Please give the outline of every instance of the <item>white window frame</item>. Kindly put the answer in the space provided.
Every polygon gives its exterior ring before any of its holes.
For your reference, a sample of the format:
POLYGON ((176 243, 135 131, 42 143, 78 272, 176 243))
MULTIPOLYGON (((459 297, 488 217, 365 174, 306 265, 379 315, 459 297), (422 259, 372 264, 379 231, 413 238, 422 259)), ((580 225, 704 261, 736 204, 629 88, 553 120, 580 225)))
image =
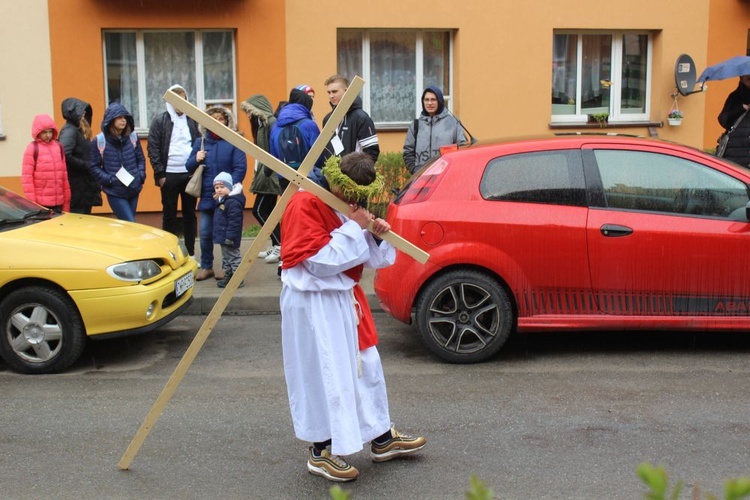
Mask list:
POLYGON ((611 70, 612 77, 610 89, 610 96, 609 123, 621 123, 644 122, 650 121, 650 112, 653 74, 652 70, 653 60, 653 33, 645 31, 628 31, 616 30, 588 31, 554 30, 554 35, 576 35, 577 40, 576 55, 577 59, 576 94, 575 114, 551 114, 551 123, 586 123, 588 119, 587 114, 581 114, 581 94, 583 47, 582 35, 608 35, 612 37, 611 70), (622 52, 624 40, 623 36, 627 34, 642 35, 648 36, 646 69, 647 73, 646 86, 646 92, 644 104, 644 113, 621 113, 622 69, 622 52))
MULTIPOLYGON (((370 55, 370 33, 390 32, 395 33, 416 32, 415 59, 415 70, 416 74, 415 83, 415 117, 421 113, 422 109, 421 96, 424 88, 423 68, 424 70, 423 37, 425 32, 432 32, 441 31, 449 33, 448 62, 448 89, 442 89, 444 94, 445 106, 452 114, 453 108, 453 80, 454 42, 455 30, 434 28, 435 29, 351 29, 362 33, 362 77, 365 82, 362 92, 362 105, 364 110, 371 115, 371 104, 369 84, 371 80, 370 55)), ((412 120, 401 122, 375 122, 376 127, 381 130, 396 129, 402 129, 412 123, 412 120)))
MULTIPOLYGON (((194 33, 195 53, 195 75, 196 95, 191 97, 198 109, 204 109, 208 106, 215 105, 223 105, 231 109, 235 117, 237 116, 237 97, 236 43, 236 34, 233 30, 223 29, 204 29, 200 30, 186 29, 169 30, 163 29, 149 29, 139 30, 114 29, 105 31, 102 33, 135 33, 136 39, 136 58, 138 82, 139 103, 138 107, 140 122, 135 124, 137 133, 147 133, 150 123, 148 123, 148 103, 146 97, 146 72, 144 34, 149 33, 187 32, 194 33), (233 75, 231 97, 227 99, 205 99, 203 52, 203 34, 210 32, 232 32, 232 71, 233 75)), ((102 35, 102 50, 104 77, 104 91, 105 101, 108 101, 107 55, 106 48, 106 37, 102 35)))

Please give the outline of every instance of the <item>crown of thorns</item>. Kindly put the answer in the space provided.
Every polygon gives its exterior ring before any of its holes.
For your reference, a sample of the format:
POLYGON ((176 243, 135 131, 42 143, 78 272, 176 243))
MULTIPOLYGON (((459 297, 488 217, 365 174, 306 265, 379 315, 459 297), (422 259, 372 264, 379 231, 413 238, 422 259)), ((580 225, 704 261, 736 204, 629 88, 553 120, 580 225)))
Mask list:
POLYGON ((374 181, 368 185, 362 185, 358 184, 346 174, 341 171, 340 164, 340 158, 336 156, 331 156, 326 161, 322 170, 323 174, 331 187, 335 186, 339 188, 343 196, 348 200, 356 200, 369 199, 376 196, 382 192, 384 188, 384 180, 382 175, 378 173, 374 181))

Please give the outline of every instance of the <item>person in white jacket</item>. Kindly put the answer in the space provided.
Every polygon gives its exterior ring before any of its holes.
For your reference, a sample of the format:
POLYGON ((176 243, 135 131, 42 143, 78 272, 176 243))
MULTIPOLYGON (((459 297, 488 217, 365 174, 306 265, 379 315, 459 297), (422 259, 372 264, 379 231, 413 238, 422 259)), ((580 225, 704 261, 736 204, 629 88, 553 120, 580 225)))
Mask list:
POLYGON ((396 250, 387 243, 377 239, 366 229, 372 220, 374 233, 381 234, 390 230, 388 222, 374 216, 357 202, 383 189, 382 178, 375 175, 374 163, 366 153, 352 153, 341 158, 331 157, 322 170, 332 193, 350 204, 351 210, 347 215, 335 211, 309 192, 301 190, 296 193, 285 210, 282 221, 282 289, 280 297, 284 367, 294 430, 297 438, 314 443, 309 449, 307 468, 312 474, 341 482, 354 480, 360 473, 340 456, 362 451, 363 443, 371 441, 371 459, 377 463, 417 451, 425 446, 426 438, 401 435, 391 424, 383 370, 377 348, 377 334, 366 296, 358 283, 364 266, 378 268, 393 264, 396 250))

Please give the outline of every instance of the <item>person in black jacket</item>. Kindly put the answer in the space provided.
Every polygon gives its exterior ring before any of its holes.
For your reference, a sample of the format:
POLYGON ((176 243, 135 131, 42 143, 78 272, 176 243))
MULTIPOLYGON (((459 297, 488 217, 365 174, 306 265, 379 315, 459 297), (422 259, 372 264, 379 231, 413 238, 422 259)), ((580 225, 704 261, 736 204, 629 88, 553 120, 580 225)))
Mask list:
MULTIPOLYGON (((323 160, 327 160, 331 156, 342 156, 354 152, 364 152, 376 163, 380 152, 378 139, 373 121, 370 117, 362 108, 361 98, 357 97, 337 129, 336 133, 328 144, 323 154, 323 160)), ((337 106, 349 86, 349 80, 341 75, 333 75, 325 81, 326 89, 330 104, 333 109, 337 106)), ((323 127, 327 123, 332 113, 331 111, 323 118, 323 127)))
POLYGON ((719 122, 727 131, 744 115, 742 119, 729 135, 727 146, 723 157, 745 167, 750 167, 750 117, 750 113, 745 114, 750 106, 750 75, 740 76, 738 87, 728 95, 723 108, 718 117, 719 122))
POLYGON ((62 116, 67 120, 60 132, 58 140, 62 145, 64 150, 71 193, 70 213, 91 214, 93 206, 102 206, 101 187, 88 170, 91 146, 92 134, 91 128, 92 108, 90 104, 79 99, 70 97, 62 101, 62 116))
MULTIPOLYGON (((170 103, 166 103, 166 111, 154 117, 149 130, 147 150, 154 175, 156 185, 160 187, 163 212, 162 229, 177 235, 181 233, 177 217, 178 201, 181 198, 182 210, 182 232, 189 255, 194 256, 197 230, 196 207, 196 198, 186 193, 185 189, 190 177, 185 164, 191 152, 193 143, 201 135, 197 123, 173 107, 170 103)), ((186 90, 178 84, 168 88, 187 100, 186 90)))

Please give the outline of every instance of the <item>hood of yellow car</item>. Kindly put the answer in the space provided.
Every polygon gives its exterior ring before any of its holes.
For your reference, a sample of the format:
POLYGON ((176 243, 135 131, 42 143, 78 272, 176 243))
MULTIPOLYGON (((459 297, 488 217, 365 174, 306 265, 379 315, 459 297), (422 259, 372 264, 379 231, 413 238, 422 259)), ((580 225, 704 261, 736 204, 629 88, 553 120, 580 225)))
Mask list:
POLYGON ((149 226, 102 217, 73 214, 63 214, 47 220, 33 222, 0 232, 0 268, 25 268, 100 269, 114 263, 144 259, 159 259, 176 269, 186 257, 179 248, 178 240, 174 235, 149 226))

